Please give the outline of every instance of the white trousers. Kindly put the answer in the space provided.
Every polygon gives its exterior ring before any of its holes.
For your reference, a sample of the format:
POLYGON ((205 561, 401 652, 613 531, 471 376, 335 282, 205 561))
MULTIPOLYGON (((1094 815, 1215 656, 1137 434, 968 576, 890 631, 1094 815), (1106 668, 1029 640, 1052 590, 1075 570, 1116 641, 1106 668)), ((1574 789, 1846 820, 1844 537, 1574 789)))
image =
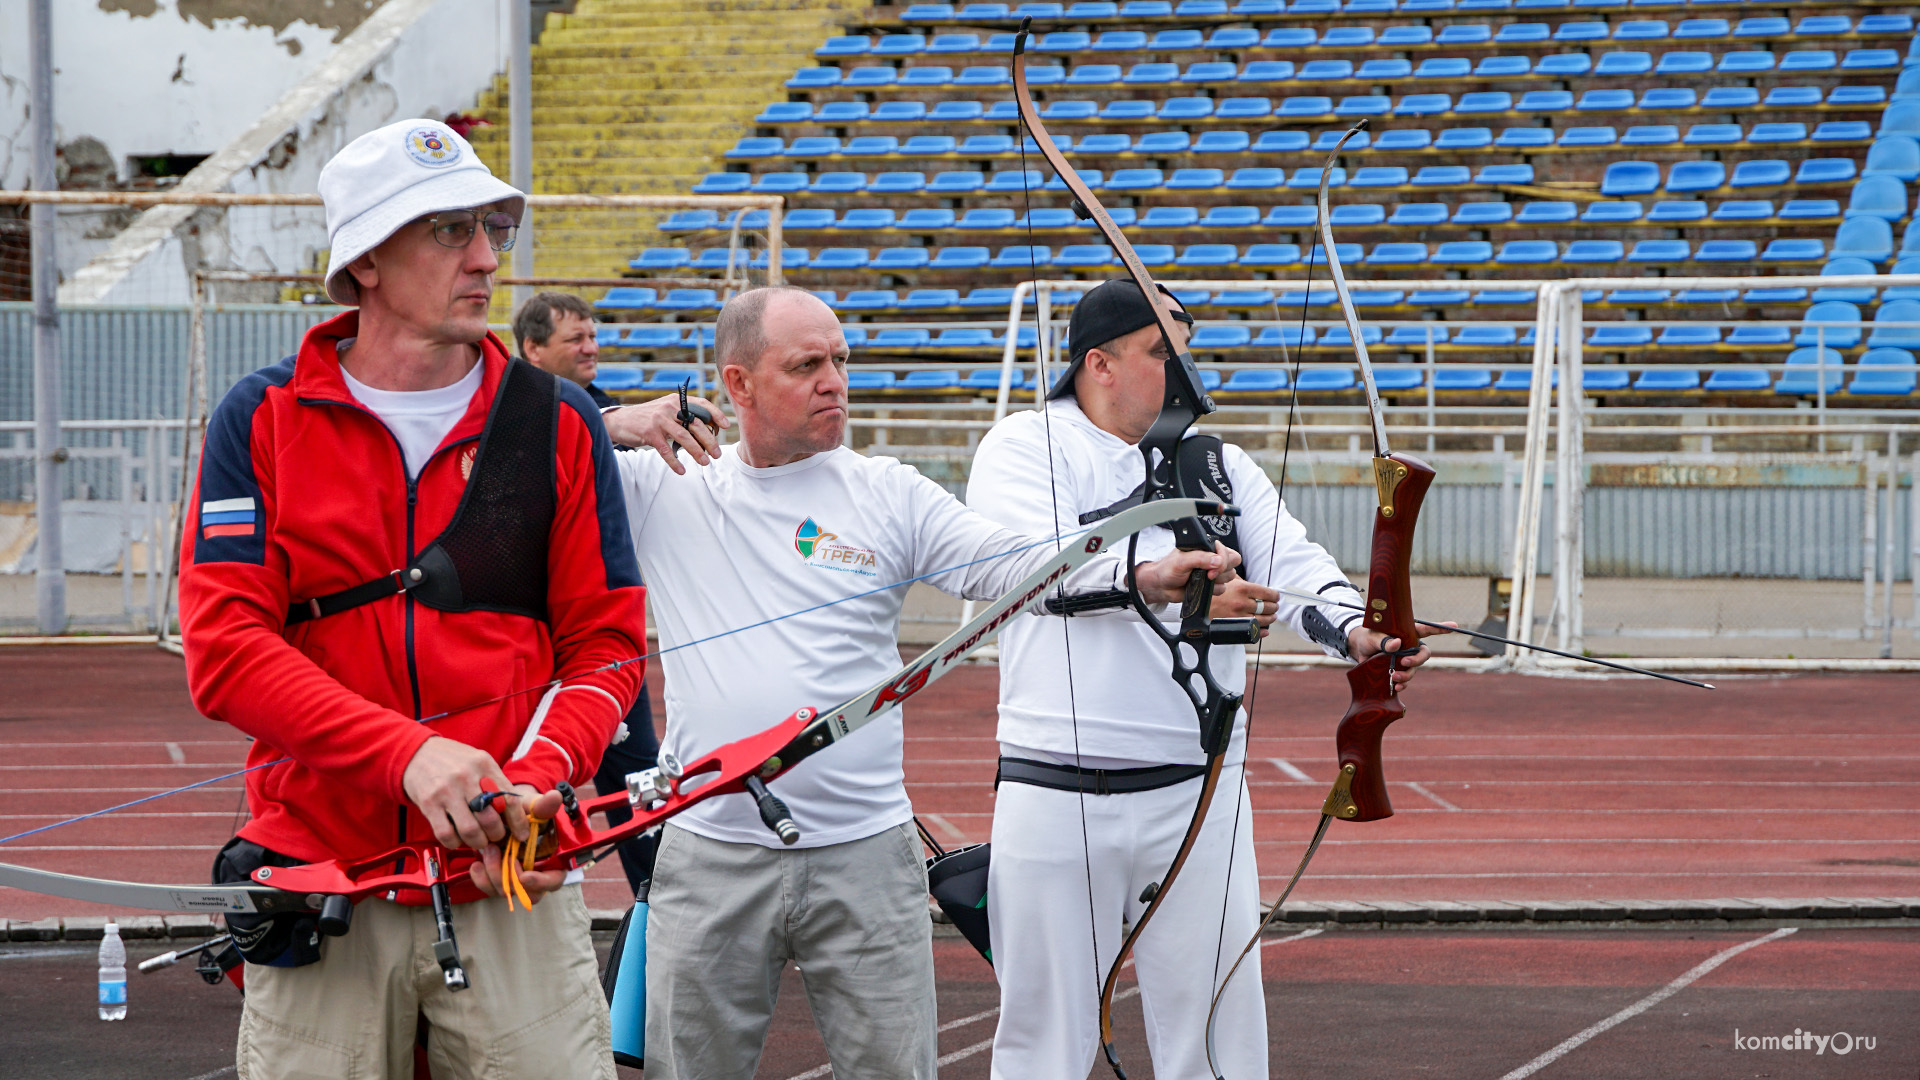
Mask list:
MULTIPOLYGON (((1202 778, 1166 788, 1130 794, 1086 795, 1009 782, 998 786, 988 896, 994 965, 1001 991, 1001 1010, 993 1046, 993 1080, 1085 1077, 1097 1059, 1099 987, 1123 940, 1122 927, 1144 912, 1141 892, 1164 875, 1192 818, 1202 778)), ((1153 1069, 1157 1077, 1210 1078, 1204 1028, 1215 987, 1259 922, 1259 884, 1251 836, 1251 811, 1240 766, 1229 766, 1223 776, 1193 851, 1133 951, 1153 1069)), ((1227 1080, 1263 1080, 1267 1075, 1266 1013, 1257 948, 1228 985, 1215 1026, 1215 1060, 1227 1080)))

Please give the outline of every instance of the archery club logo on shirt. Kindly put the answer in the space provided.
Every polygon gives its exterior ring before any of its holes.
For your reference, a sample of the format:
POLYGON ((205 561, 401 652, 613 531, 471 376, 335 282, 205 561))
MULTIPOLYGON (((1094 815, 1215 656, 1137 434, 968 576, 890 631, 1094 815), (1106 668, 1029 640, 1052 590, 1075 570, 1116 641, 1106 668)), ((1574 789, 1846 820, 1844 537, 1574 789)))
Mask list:
POLYGON ((800 524, 795 533, 794 548, 805 563, 817 567, 868 576, 874 576, 877 568, 877 554, 872 550, 842 543, 837 535, 822 529, 809 516, 800 524))

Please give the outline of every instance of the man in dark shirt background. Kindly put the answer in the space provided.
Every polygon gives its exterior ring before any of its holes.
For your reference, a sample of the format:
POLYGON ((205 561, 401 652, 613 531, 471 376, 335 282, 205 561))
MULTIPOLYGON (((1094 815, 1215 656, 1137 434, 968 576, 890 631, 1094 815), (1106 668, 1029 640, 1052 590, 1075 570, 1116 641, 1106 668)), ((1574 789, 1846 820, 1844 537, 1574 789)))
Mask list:
MULTIPOLYGON (((542 291, 529 299, 514 317, 512 331, 520 357, 557 376, 582 386, 600 409, 616 406, 618 402, 593 384, 599 357, 591 306, 574 294, 542 291)), ((603 794, 625 789, 624 775, 655 766, 659 749, 647 686, 643 684, 633 706, 625 718, 626 740, 609 745, 594 778, 596 790, 603 794)), ((618 845, 618 853, 629 884, 636 891, 650 878, 657 834, 650 833, 618 845)), ((629 812, 617 809, 608 813, 609 823, 620 824, 631 817, 629 812)))

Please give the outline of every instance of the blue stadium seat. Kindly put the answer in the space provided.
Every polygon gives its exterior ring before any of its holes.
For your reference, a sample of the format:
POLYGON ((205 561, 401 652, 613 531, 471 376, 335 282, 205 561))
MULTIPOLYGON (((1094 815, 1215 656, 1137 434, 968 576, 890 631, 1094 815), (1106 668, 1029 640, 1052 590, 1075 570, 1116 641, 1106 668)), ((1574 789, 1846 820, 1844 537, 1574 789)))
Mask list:
POLYGON ((1471 182, 1471 171, 1465 166, 1424 166, 1411 179, 1411 184, 1416 187, 1450 187, 1465 186, 1471 182))
POLYGON ((1920 178, 1920 142, 1908 135, 1893 135, 1879 139, 1870 147, 1862 172, 1863 177, 1885 176, 1909 183, 1920 178))
POLYGON ((837 310, 861 312, 893 310, 898 304, 898 294, 893 290, 852 290, 831 305, 837 310))
POLYGON ((1873 14, 1861 16, 1856 30, 1861 36, 1880 35, 1903 35, 1911 33, 1914 28, 1914 19, 1912 15, 1896 14, 1873 14))
POLYGON ((1561 262, 1577 264, 1594 264, 1619 262, 1625 255, 1624 243, 1618 240, 1604 239, 1583 239, 1570 241, 1561 257, 1561 262))
POLYGON ((1517 240, 1504 243, 1495 259, 1497 263, 1509 265, 1526 265, 1550 263, 1556 260, 1559 254, 1557 244, 1549 240, 1517 240))
POLYGON ((1577 126, 1564 129, 1558 140, 1558 145, 1564 149, 1591 149, 1613 145, 1618 139, 1617 130, 1610 126, 1577 126))
POLYGON ((1708 208, 1706 202, 1690 200, 1663 200, 1655 203, 1647 218, 1650 223, 1677 224, 1704 221, 1708 215, 1708 208))
POLYGON ((1354 76, 1357 80, 1380 82, 1403 79, 1412 76, 1412 66, 1409 60, 1401 58, 1378 58, 1364 61, 1354 76))
POLYGON ((930 254, 927 248, 915 246, 899 246, 880 249, 870 263, 872 269, 882 271, 905 271, 925 268, 930 260, 930 254))
MULTIPOLYGON (((1542 57, 1534 65, 1532 73, 1536 78, 1570 79, 1587 75, 1592 66, 1592 58, 1584 53, 1563 53, 1542 57)), ((1535 94, 1564 94, 1568 103, 1572 101, 1572 93, 1563 91, 1536 91, 1535 94)))
POLYGON ((1724 109, 1728 110, 1752 108, 1760 103, 1760 95, 1757 88, 1749 86, 1717 86, 1709 88, 1701 100, 1701 107, 1707 109, 1724 109))
POLYGON ((1771 71, 1775 67, 1776 59, 1773 53, 1765 51, 1733 51, 1721 55, 1716 66, 1717 73, 1728 75, 1749 76, 1761 74, 1771 71))
POLYGON ((1840 60, 1833 50, 1798 50, 1788 52, 1780 58, 1778 70, 1784 73, 1791 72, 1814 72, 1834 70, 1840 60))
POLYGON ((1332 208, 1329 221, 1335 228, 1348 227, 1368 227, 1384 223, 1386 219, 1386 208, 1379 204, 1367 203, 1341 204, 1332 208))
POLYGON ((1766 159, 1739 161, 1727 183, 1731 188, 1771 187, 1787 183, 1792 175, 1790 165, 1785 161, 1766 159))
MULTIPOLYGON (((1542 149, 1552 145, 1554 140, 1553 130, 1546 128, 1532 128, 1510 127, 1503 130, 1495 141, 1495 147, 1517 151, 1524 151, 1542 149)), ((1377 147, 1384 144, 1387 135, 1383 135, 1377 147)))
POLYGON ((1546 201, 1524 203, 1514 219, 1520 224, 1533 225, 1557 224, 1575 221, 1578 211, 1576 205, 1569 202, 1546 201))
POLYGON ((1813 143, 1864 142, 1873 137, 1871 125, 1864 121, 1827 121, 1816 124, 1810 136, 1813 143))
POLYGON ((1680 141, 1680 132, 1676 125, 1636 125, 1629 128, 1621 140, 1622 146, 1639 147, 1669 147, 1678 145, 1680 141))
POLYGON ((1628 262, 1643 264, 1669 265, 1686 262, 1692 253, 1689 241, 1678 239, 1653 239, 1637 241, 1628 256, 1628 262))
POLYGON ((1803 262, 1823 260, 1827 254, 1824 242, 1813 238, 1777 238, 1770 241, 1759 257, 1762 262, 1803 262))
POLYGON ((1295 66, 1292 61, 1276 60, 1252 60, 1244 65, 1237 81, 1247 83, 1257 83, 1274 82, 1291 80, 1295 73, 1295 66))
POLYGON ((1763 221, 1774 217, 1774 206, 1769 200, 1724 200, 1713 210, 1713 220, 1726 223, 1763 221))
POLYGON ((1810 158, 1802 161, 1795 174, 1794 182, 1801 185, 1846 183, 1854 179, 1856 174, 1856 164, 1851 158, 1810 158))
POLYGON ((1473 227, 1484 227, 1505 223, 1513 218, 1513 207, 1510 203, 1499 201, 1470 201, 1461 203, 1453 215, 1452 224, 1473 227))
POLYGON ((897 307, 902 310, 911 310, 948 309, 960 306, 960 297, 958 291, 953 289, 917 289, 912 291, 898 302, 897 307))
MULTIPOLYGON (((1551 113, 1568 111, 1573 107, 1574 99, 1572 92, 1565 90, 1536 90, 1526 92, 1516 104, 1516 111, 1524 113, 1528 112, 1551 113)), ((1544 62, 1536 67, 1536 75, 1540 74, 1540 66, 1544 66, 1544 62)))
MULTIPOLYGON (((1876 289, 1871 286, 1859 287, 1822 287, 1814 290, 1809 298, 1815 302, 1842 301, 1857 304, 1871 304, 1876 296, 1876 289)), ((1830 260, 1820 271, 1821 277, 1842 276, 1870 276, 1878 274, 1874 265, 1865 259, 1854 257, 1839 257, 1830 260)))
POLYGON ((1818 107, 1821 102, 1821 89, 1816 86, 1774 86, 1768 93, 1763 103, 1765 107, 1775 109, 1797 109, 1818 107))
POLYGON ((1611 196, 1625 196, 1649 194, 1660 188, 1660 167, 1652 162, 1630 161, 1617 161, 1608 165, 1603 175, 1600 194, 1611 196))
POLYGON ((1568 22, 1560 25, 1554 32, 1553 39, 1560 42, 1586 42, 1606 40, 1610 31, 1608 24, 1601 22, 1568 22))
POLYGON ((1291 267, 1298 265, 1301 260, 1301 253, 1297 244, 1264 243, 1249 245, 1242 254, 1239 265, 1243 268, 1268 268, 1291 267))
POLYGON ((816 67, 800 69, 784 83, 789 89, 818 89, 830 87, 838 84, 843 76, 841 70, 836 67, 816 67))
POLYGON ((1709 392, 1750 392, 1767 390, 1772 383, 1771 374, 1759 368, 1716 369, 1706 379, 1703 388, 1709 392))
POLYGON ((1346 169, 1338 167, 1327 170, 1316 168, 1297 168, 1286 182, 1287 189, 1317 191, 1321 185, 1324 171, 1328 188, 1336 188, 1346 184, 1346 169))
POLYGON ((1654 69, 1654 74, 1666 76, 1679 75, 1691 76, 1704 74, 1712 70, 1715 59, 1711 53, 1687 51, 1670 51, 1660 55, 1654 69))
POLYGON ((1841 387, 1844 373, 1845 361, 1841 354, 1832 348, 1805 347, 1793 350, 1786 359, 1788 368, 1774 385, 1775 394, 1817 394, 1824 382, 1826 393, 1837 393, 1841 387))
POLYGON ((1493 383, 1492 372, 1486 369, 1443 366, 1435 369, 1433 380, 1434 390, 1468 391, 1489 389, 1493 383))
POLYGON ((1739 143, 1744 137, 1743 129, 1736 123, 1706 123, 1691 125, 1682 142, 1688 146, 1724 146, 1739 143))
POLYGON ((1866 86, 1844 85, 1833 88, 1828 95, 1827 104, 1832 107, 1856 107, 1877 106, 1885 104, 1888 100, 1887 89, 1882 86, 1866 86))
POLYGON ((927 390, 950 389, 960 386, 960 377, 957 370, 915 370, 908 373, 900 379, 897 385, 903 389, 916 390, 927 390))
POLYGON ((1355 65, 1349 60, 1312 60, 1301 65, 1295 78, 1302 82, 1344 80, 1352 77, 1355 65))
MULTIPOLYGON (((1883 290, 1881 296, 1883 302, 1898 299, 1920 299, 1920 286, 1892 286, 1883 290)), ((1894 265, 1888 273, 1903 275, 1920 274, 1920 257, 1904 254, 1894 265)))
POLYGON ((1687 368, 1651 368, 1644 370, 1633 384, 1634 390, 1657 392, 1681 392, 1699 389, 1701 381, 1698 370, 1687 368))
POLYGON ((1409 172, 1407 168, 1399 166, 1367 166, 1356 171, 1350 181, 1350 186, 1357 188, 1375 188, 1404 186, 1410 182, 1409 172))
POLYGON ((1858 324, 1861 320, 1861 312, 1855 304, 1843 301, 1826 301, 1810 306, 1804 316, 1804 324, 1794 338, 1794 345, 1824 344, 1828 349, 1849 349, 1859 345, 1864 332, 1859 326, 1834 324, 1858 324))
POLYGON ((1434 144, 1436 149, 1447 150, 1476 150, 1488 148, 1492 143, 1492 132, 1489 128, 1471 127, 1443 129, 1434 144))
POLYGON ((1386 242, 1374 245, 1362 261, 1366 265, 1416 265, 1426 261, 1428 254, 1427 244, 1415 242, 1386 242))
POLYGON ((1530 58, 1523 56, 1488 56, 1481 59, 1476 65, 1473 72, 1474 78, 1485 79, 1504 79, 1523 78, 1531 71, 1532 62, 1530 58))
POLYGON ((1648 53, 1637 51, 1617 51, 1602 53, 1592 69, 1595 76, 1624 77, 1648 74, 1652 69, 1652 58, 1648 53))
POLYGON ((1575 107, 1579 112, 1603 112, 1628 110, 1634 106, 1634 96, 1632 90, 1620 89, 1590 89, 1582 95, 1575 107))
POLYGON ((1656 346, 1674 348, 1703 348, 1718 344, 1722 335, 1719 326, 1692 324, 1671 326, 1662 329, 1655 341, 1656 346))
POLYGON ((1846 217, 1867 216, 1879 218, 1889 222, 1897 221, 1906 217, 1908 206, 1905 186, 1898 177, 1882 174, 1865 176, 1853 186, 1846 211, 1846 217))
POLYGON ((1238 67, 1234 63, 1223 61, 1207 61, 1190 64, 1179 76, 1179 82, 1187 84, 1198 84, 1232 82, 1238 77, 1238 67))
POLYGON ((1393 108, 1393 115, 1400 116, 1420 117, 1441 115, 1451 111, 1453 101, 1449 94, 1409 94, 1400 98, 1393 108))
POLYGON ((1694 254, 1695 262, 1744 262, 1751 261, 1758 257, 1758 246, 1754 240, 1735 240, 1720 239, 1702 241, 1694 254))
POLYGON ((1672 36, 1677 40, 1710 40, 1731 36, 1731 26, 1728 20, 1723 18, 1689 18, 1681 21, 1674 29, 1672 36))
POLYGON ((1242 368, 1231 373, 1221 387, 1223 393, 1269 393, 1285 390, 1288 385, 1288 372, 1281 368, 1264 369, 1254 369, 1242 368))
POLYGON ((1330 392, 1350 390, 1356 385, 1356 378, 1353 370, 1343 368, 1339 369, 1309 369, 1300 373, 1295 386, 1297 392, 1330 392))
POLYGON ((644 310, 652 307, 656 299, 656 289, 641 287, 615 287, 609 289, 601 298, 593 303, 593 308, 605 310, 644 310))
POLYGON ((1787 36, 1790 32, 1790 23, 1785 17, 1745 17, 1734 27, 1733 36, 1737 38, 1763 38, 1787 36))
POLYGON ((1906 299, 1897 299, 1883 303, 1874 314, 1874 327, 1866 342, 1870 348, 1897 347, 1909 349, 1920 347, 1920 325, 1909 327, 1883 325, 1894 323, 1920 323, 1920 300, 1906 299))
POLYGON ((1208 325, 1197 328, 1190 339, 1189 348, 1194 351, 1215 351, 1245 347, 1251 343, 1252 330, 1244 324, 1208 325))
POLYGON ((1901 56, 1896 50, 1888 49, 1863 48, 1850 50, 1846 53, 1839 66, 1842 71, 1873 71, 1896 70, 1901 67, 1901 56))
POLYGON ((1857 373, 1847 388, 1850 394, 1911 396, 1916 390, 1916 360, 1914 354, 1906 348, 1882 347, 1868 350, 1858 361, 1857 373))
POLYGON ((1746 136, 1749 142, 1758 144, 1775 143, 1794 143, 1806 141, 1807 129, 1805 124, 1797 122, 1764 122, 1754 124, 1746 136))
POLYGON ((1639 323, 1602 323, 1592 327, 1585 345, 1597 348, 1640 348, 1652 345, 1654 334, 1651 328, 1639 323))
POLYGON ((1422 81, 1463 78, 1470 76, 1472 71, 1472 62, 1464 58, 1444 57, 1436 57, 1423 60, 1414 73, 1414 78, 1422 81))

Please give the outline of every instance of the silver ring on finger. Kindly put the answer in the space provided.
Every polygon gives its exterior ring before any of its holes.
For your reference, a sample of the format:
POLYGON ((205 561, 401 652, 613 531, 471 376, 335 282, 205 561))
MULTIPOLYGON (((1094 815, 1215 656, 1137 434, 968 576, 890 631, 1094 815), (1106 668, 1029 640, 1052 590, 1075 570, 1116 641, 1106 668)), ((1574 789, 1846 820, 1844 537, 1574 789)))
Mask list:
POLYGON ((1253 610, 1253 614, 1257 617, 1264 614, 1264 599, 1255 599, 1253 610))

